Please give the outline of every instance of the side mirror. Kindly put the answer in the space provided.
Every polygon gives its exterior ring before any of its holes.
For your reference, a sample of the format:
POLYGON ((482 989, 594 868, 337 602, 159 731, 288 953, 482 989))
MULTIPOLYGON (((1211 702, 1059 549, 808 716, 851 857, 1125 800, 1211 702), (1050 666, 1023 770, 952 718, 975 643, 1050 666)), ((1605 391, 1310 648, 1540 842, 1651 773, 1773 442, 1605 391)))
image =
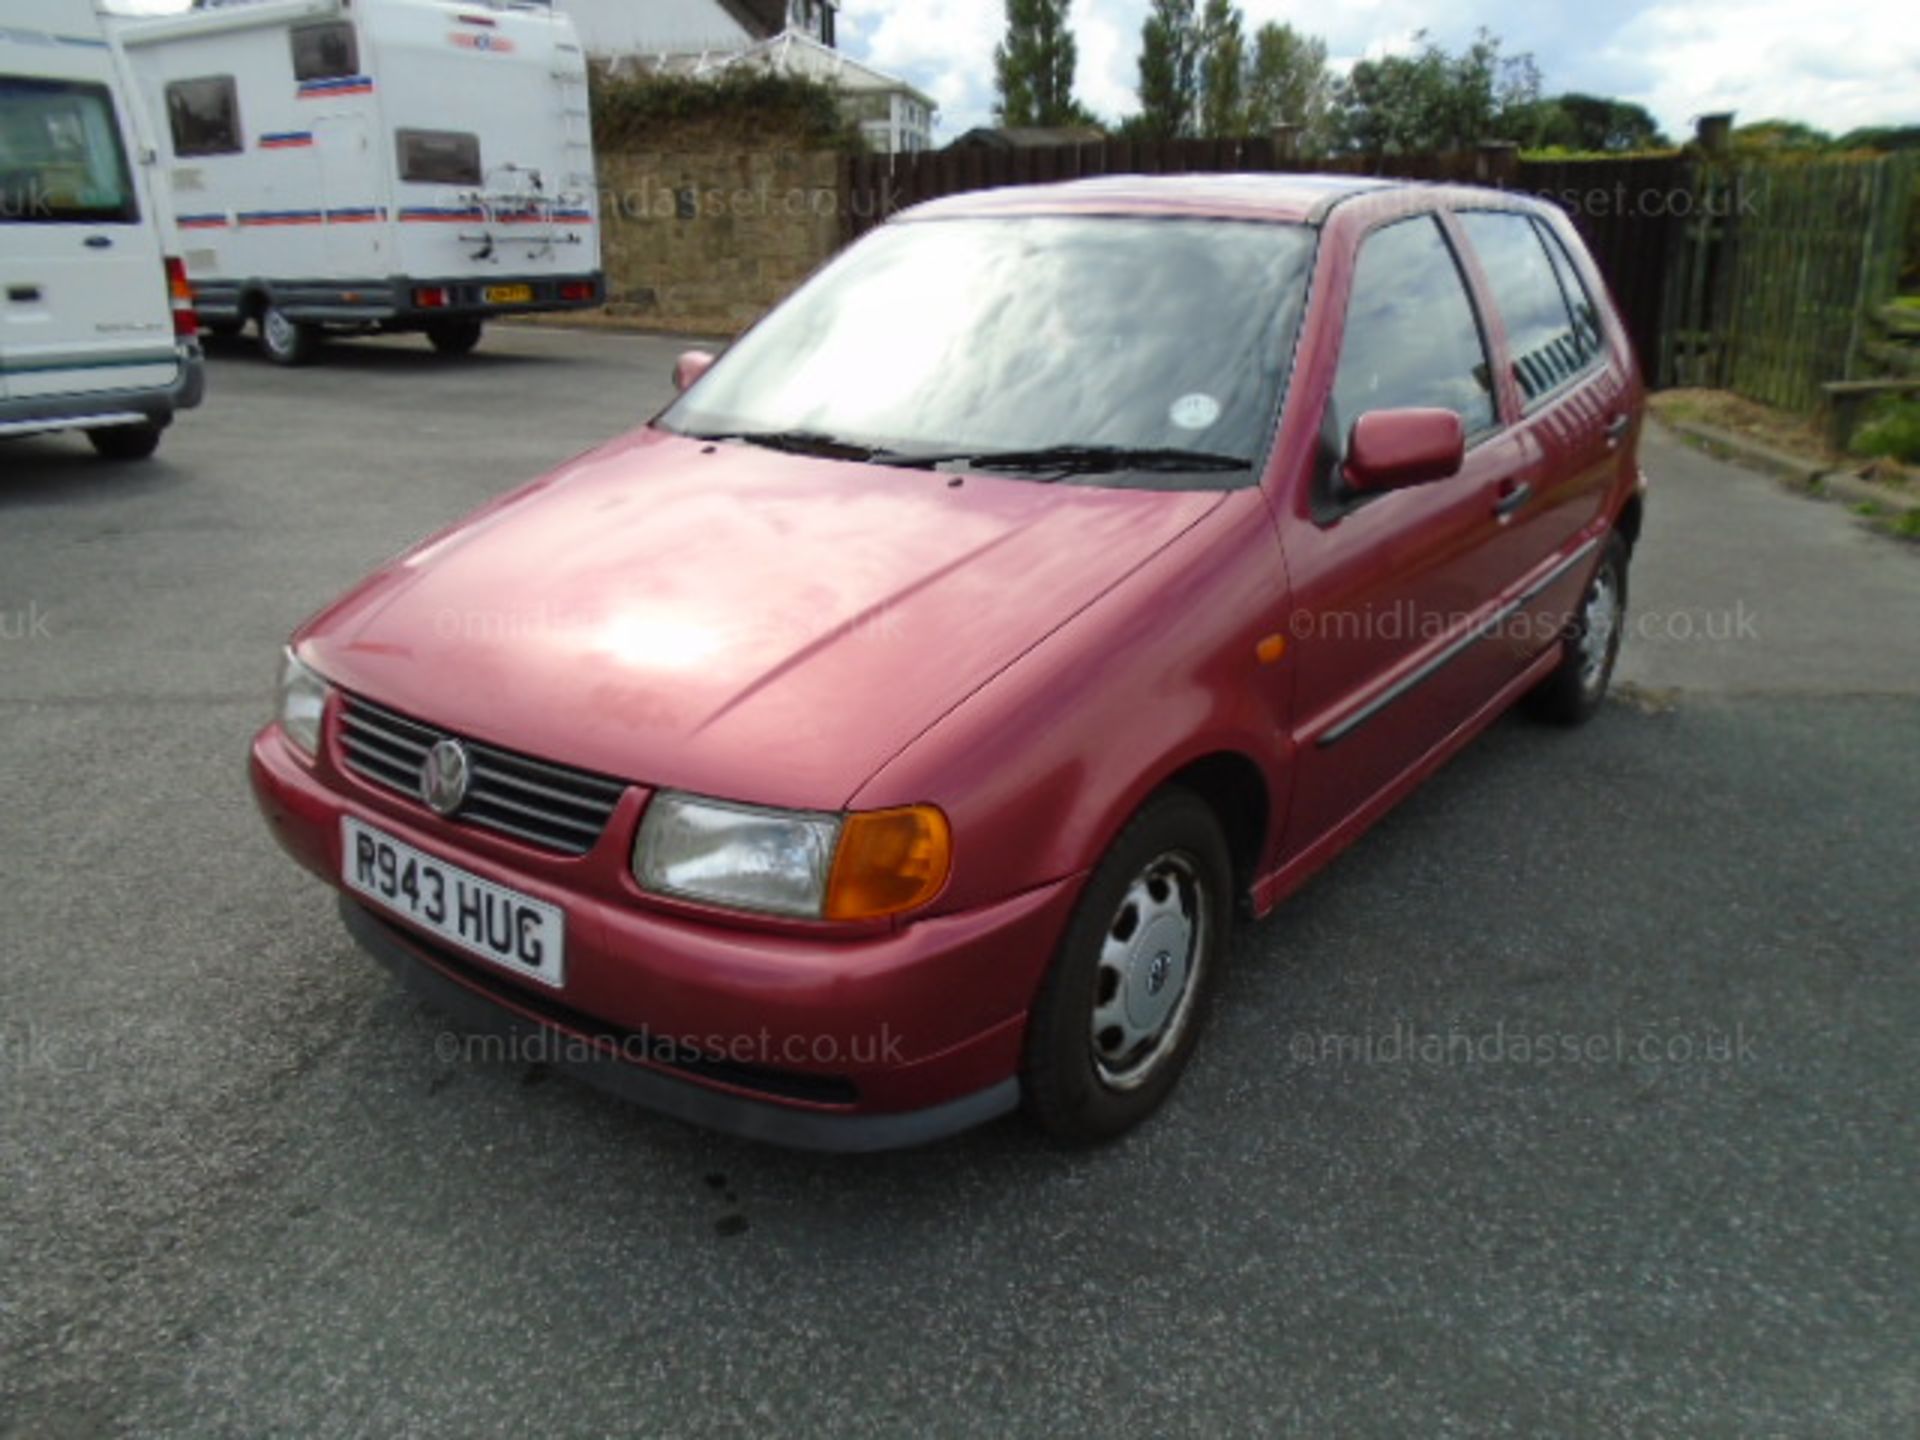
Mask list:
POLYGON ((676 390, 683 393, 699 380, 714 363, 717 357, 709 351, 691 350, 681 354, 675 364, 673 378, 676 390))
POLYGON ((1355 494, 1376 494, 1442 480, 1458 473, 1464 463, 1465 437, 1461 417, 1450 409, 1412 408, 1364 413, 1352 425, 1343 473, 1347 485, 1355 494))

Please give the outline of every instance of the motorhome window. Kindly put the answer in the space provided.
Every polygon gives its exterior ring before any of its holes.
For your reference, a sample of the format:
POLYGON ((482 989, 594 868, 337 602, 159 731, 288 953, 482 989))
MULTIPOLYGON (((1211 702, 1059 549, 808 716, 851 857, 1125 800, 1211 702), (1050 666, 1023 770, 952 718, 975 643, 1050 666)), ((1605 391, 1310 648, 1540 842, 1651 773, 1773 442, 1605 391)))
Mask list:
POLYGON ((483 183, 479 139, 474 134, 403 129, 397 132, 400 178, 408 182, 477 186, 483 183))
POLYGON ((351 22, 330 22, 325 24, 297 27, 290 32, 295 79, 300 82, 356 76, 360 73, 355 30, 351 22))
POLYGON ((105 86, 0 75, 0 223, 130 223, 140 218, 111 95, 105 86))
POLYGON ((230 77, 211 77, 174 82, 166 88, 167 107, 176 156, 187 157, 239 153, 244 149, 235 81, 230 77))

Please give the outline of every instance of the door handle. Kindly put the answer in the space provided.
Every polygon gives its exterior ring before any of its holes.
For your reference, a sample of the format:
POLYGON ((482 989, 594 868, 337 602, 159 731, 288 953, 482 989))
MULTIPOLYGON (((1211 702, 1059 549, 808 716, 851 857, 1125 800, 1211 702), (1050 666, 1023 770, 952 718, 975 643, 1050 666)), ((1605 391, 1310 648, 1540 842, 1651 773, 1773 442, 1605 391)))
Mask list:
POLYGON ((36 303, 42 298, 42 293, 38 285, 16 285, 8 287, 7 297, 10 302, 19 303, 36 303))
POLYGON ((92 249, 104 249, 112 247, 113 241, 109 236, 96 234, 87 237, 84 241, 85 246, 92 249))
POLYGON ((1632 427, 1632 416, 1624 413, 1615 417, 1606 427, 1605 436, 1609 448, 1617 448, 1632 427))
POLYGON ((1494 509, 1496 515, 1503 519, 1510 517, 1530 500, 1534 492, 1530 482, 1506 482, 1495 500, 1494 509))

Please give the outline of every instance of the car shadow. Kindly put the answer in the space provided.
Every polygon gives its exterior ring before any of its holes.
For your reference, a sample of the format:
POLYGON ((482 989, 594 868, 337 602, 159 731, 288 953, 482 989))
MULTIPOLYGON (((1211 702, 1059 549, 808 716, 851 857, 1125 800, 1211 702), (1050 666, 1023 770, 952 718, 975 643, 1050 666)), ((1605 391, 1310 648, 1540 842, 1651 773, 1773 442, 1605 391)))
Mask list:
MULTIPOLYGON (((309 370, 320 374, 330 370, 375 373, 436 373, 450 375, 499 372, 530 366, 582 363, 587 358, 561 353, 528 354, 489 349, 485 339, 476 351, 454 358, 436 353, 421 335, 369 336, 328 336, 309 370)), ((250 333, 232 336, 206 336, 203 343, 209 359, 219 362, 253 363, 263 368, 273 368, 250 333)))
POLYGON ((164 437, 159 455, 144 461, 108 461, 97 456, 82 434, 57 434, 0 442, 0 505, 120 503, 132 497, 153 494, 174 487, 189 477, 189 471, 168 462, 164 437))

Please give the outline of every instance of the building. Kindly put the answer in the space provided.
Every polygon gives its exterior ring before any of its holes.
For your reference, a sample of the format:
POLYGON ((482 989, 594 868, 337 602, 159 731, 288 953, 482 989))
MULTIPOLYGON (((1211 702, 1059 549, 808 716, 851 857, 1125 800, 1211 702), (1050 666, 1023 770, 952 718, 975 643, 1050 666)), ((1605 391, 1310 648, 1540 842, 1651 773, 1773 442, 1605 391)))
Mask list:
POLYGON ((836 44, 837 0, 558 0, 558 7, 571 16, 590 53, 619 58, 735 52, 787 32, 802 34, 830 48, 836 44))
POLYGON ((571 15, 589 53, 621 69, 630 67, 704 77, 738 66, 753 66, 819 81, 840 93, 842 111, 878 154, 915 153, 931 149, 937 103, 906 82, 846 56, 836 48, 837 0, 561 0, 562 8, 571 15))
POLYGON ((882 154, 911 154, 931 149, 937 105, 931 98, 908 83, 855 60, 802 33, 791 30, 729 56, 709 58, 694 68, 693 73, 714 73, 723 69, 750 65, 814 80, 834 88, 840 95, 842 113, 856 123, 871 149, 882 154))

